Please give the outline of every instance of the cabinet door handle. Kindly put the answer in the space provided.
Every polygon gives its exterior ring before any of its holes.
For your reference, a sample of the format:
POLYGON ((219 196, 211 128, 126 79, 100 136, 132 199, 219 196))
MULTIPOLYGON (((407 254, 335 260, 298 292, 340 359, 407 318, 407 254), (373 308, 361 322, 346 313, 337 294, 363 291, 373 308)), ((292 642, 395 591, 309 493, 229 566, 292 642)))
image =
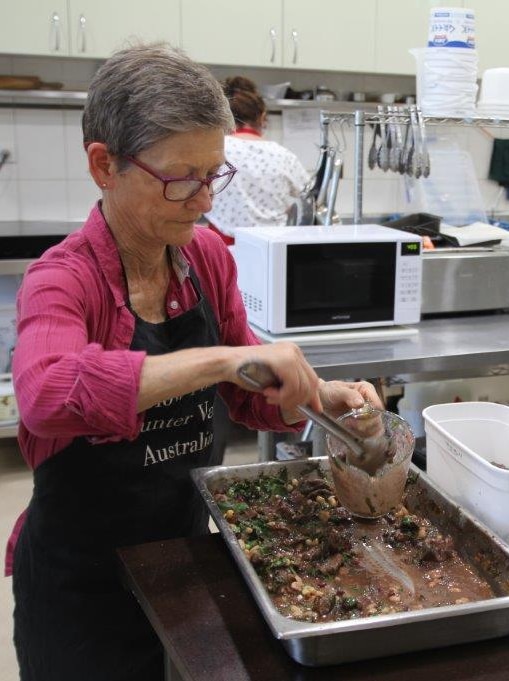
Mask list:
POLYGON ((86 18, 82 13, 79 18, 78 37, 79 35, 79 50, 82 54, 86 52, 86 18))
POLYGON ((277 36, 275 28, 271 28, 269 33, 270 33, 271 42, 272 48, 270 59, 270 63, 274 63, 275 62, 276 54, 276 50, 277 36))
POLYGON ((298 60, 298 32, 294 29, 293 29, 291 34, 294 48, 292 62, 294 64, 296 64, 298 60))
POLYGON ((57 12, 53 12, 51 19, 51 33, 54 51, 60 51, 61 41, 61 34, 60 17, 57 12))

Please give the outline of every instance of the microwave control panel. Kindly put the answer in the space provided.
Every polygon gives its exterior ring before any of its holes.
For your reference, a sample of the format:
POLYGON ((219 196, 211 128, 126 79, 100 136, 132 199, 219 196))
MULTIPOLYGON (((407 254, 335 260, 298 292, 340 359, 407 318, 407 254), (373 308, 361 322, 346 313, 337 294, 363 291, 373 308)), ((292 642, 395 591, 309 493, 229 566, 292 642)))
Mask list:
POLYGON ((399 243, 399 251, 397 261, 397 269, 395 299, 395 316, 398 323, 417 323, 420 319, 422 279, 422 268, 421 245, 420 240, 408 242, 404 241, 399 243))

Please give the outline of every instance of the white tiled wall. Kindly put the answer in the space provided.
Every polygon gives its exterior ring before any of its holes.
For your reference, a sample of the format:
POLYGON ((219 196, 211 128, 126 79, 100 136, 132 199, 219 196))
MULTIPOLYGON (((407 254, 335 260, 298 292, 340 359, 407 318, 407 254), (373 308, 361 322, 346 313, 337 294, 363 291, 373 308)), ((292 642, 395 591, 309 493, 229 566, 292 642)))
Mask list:
MULTIPOLYGON (((0 221, 23 220, 83 220, 87 216, 92 204, 100 194, 88 174, 86 154, 83 150, 81 139, 81 111, 75 110, 1 108, 0 113, 0 149, 8 149, 12 155, 0 171, 0 221)), ((92 60, 44 58, 0 55, 0 73, 16 75, 36 75, 45 81, 63 83, 66 89, 85 90, 90 79, 99 64, 92 60)))
POLYGON ((9 150, 12 156, 8 163, 4 165, 0 172, 0 211, 1 219, 8 220, 18 219, 19 211, 17 177, 14 152, 15 147, 14 130, 14 112, 8 109, 0 110, 0 148, 9 150))
MULTIPOLYGON (((12 156, 0 171, 0 220, 84 220, 99 193, 88 173, 86 156, 82 146, 81 125, 81 110, 1 108, 0 113, 0 149, 8 149, 12 156)), ((384 77, 362 74, 336 74, 313 72, 280 72, 264 69, 242 69, 244 74, 255 79, 259 85, 291 80, 294 89, 304 89, 321 83, 336 90, 376 90, 380 92, 409 91, 412 86, 412 78, 384 77)), ((489 212, 499 198, 497 207, 500 212, 509 212, 509 201, 499 193, 499 186, 487 179, 493 136, 503 136, 508 133, 497 129, 456 128, 439 131, 449 145, 455 143, 472 154, 485 208, 489 212)), ((97 66, 97 62, 86 60, 67 60, 0 56, 0 72, 15 74, 36 74, 47 80, 64 82, 66 89, 84 89, 97 66)), ((363 196, 363 211, 365 215, 382 213, 403 212, 409 209, 404 184, 400 176, 369 169, 365 166, 363 196)), ((311 171, 314 167, 320 138, 318 122, 319 111, 315 109, 316 126, 300 136, 289 133, 280 114, 270 114, 267 136, 293 149, 311 171)), ((331 141, 336 137, 344 148, 344 175, 339 188, 337 207, 339 213, 346 216, 353 214, 354 162, 354 136, 352 127, 343 130, 333 127, 331 141)), ((233 69, 219 68, 212 69, 218 78, 231 74, 233 69)), ((371 142, 372 132, 368 127, 365 138, 366 155, 371 142)))
POLYGON ((100 195, 88 173, 86 156, 81 141, 81 111, 74 111, 12 108, 0 111, 0 147, 9 149, 11 157, 0 172, 0 220, 80 220, 86 217, 92 204, 100 195))

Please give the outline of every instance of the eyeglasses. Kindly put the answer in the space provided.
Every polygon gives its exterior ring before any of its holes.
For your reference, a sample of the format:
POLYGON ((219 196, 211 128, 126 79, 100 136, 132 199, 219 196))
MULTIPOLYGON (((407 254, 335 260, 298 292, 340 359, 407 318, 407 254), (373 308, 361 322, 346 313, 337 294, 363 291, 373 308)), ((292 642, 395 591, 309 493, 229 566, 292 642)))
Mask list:
POLYGON ((203 185, 207 186, 208 190, 210 196, 215 195, 224 190, 232 180, 237 170, 232 164, 226 161, 224 166, 226 169, 204 179, 163 176, 156 172, 144 163, 132 156, 125 156, 126 159, 138 167, 162 182, 164 186, 163 191, 164 198, 169 201, 184 201, 189 199, 196 195, 201 189, 203 185))

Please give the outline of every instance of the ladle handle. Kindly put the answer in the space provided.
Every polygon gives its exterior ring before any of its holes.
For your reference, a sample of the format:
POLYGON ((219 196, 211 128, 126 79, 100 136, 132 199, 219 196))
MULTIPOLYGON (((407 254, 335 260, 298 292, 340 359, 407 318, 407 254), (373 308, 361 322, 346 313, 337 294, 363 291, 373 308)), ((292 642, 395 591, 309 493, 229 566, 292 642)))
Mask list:
MULTIPOLYGON (((305 416, 322 427, 333 436, 343 441, 352 451, 355 456, 360 457, 364 456, 364 449, 360 443, 346 430, 324 412, 320 413, 306 405, 298 405, 297 409, 305 416)), ((277 377, 269 366, 261 362, 248 362, 240 367, 237 372, 240 377, 250 386, 260 390, 273 386, 278 387, 279 381, 277 377)))

